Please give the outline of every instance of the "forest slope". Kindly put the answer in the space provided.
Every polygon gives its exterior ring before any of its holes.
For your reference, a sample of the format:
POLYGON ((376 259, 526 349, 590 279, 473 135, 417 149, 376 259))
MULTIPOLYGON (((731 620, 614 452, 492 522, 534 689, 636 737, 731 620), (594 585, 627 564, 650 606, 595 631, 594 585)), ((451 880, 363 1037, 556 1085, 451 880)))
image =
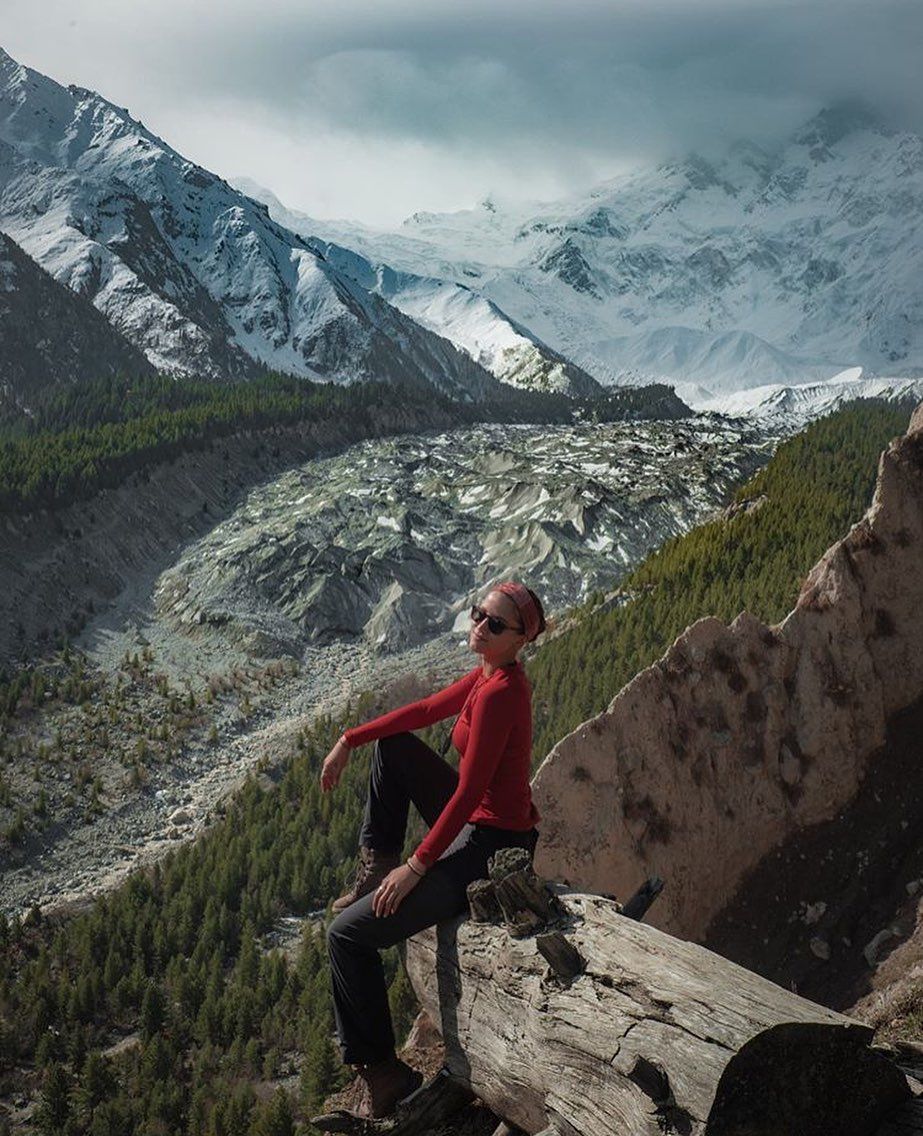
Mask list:
MULTIPOLYGON (((320 762, 341 727, 371 714, 369 703, 354 705, 341 721, 321 721, 302 734, 288 764, 273 777, 256 779, 202 839, 177 851, 152 872, 139 874, 79 917, 61 922, 33 917, 0 926, 0 1096, 15 1126, 51 1132, 71 1124, 74 1132, 181 1131, 194 1135, 291 1131, 290 1115, 310 1115, 342 1077, 332 1048, 327 968, 310 918, 299 949, 289 956, 274 947, 289 918, 302 918, 337 893, 350 869, 365 789, 366 764, 360 757, 349 765, 337 794, 322 798, 317 784, 320 762)), ((875 452, 906 425, 890 408, 881 419, 873 407, 841 412, 809 436, 798 460, 809 467, 817 490, 828 485, 832 498, 848 501, 850 484, 870 488, 875 463, 855 441, 870 435, 875 452), (833 477, 845 460, 849 475, 833 477)), ((566 643, 566 634, 552 641, 530 662, 537 699, 552 697, 551 664, 566 643)), ((394 957, 388 959, 398 1030, 409 1021, 413 1007, 394 957)), ((25 690, 3 705, 6 723, 30 712, 25 690)), ((794 566, 786 579, 778 559, 780 586, 791 590, 811 562, 794 566)), ((660 654, 664 648, 651 631, 638 650, 660 654)), ((828 545, 843 529, 814 533, 828 545)), ((619 683, 618 673, 610 668, 607 698, 619 683)), ((755 524, 770 512, 760 508, 750 513, 755 524)), ((685 614, 664 613, 664 627, 685 614)), ((821 514, 829 525, 836 509, 821 514)), ((859 517, 863 501, 846 523, 859 517)))

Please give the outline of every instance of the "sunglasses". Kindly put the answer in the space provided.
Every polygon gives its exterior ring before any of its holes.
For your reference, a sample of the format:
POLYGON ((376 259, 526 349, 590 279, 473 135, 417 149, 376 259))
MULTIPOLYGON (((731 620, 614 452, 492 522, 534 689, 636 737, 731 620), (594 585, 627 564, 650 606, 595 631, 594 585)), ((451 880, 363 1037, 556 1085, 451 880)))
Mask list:
POLYGON ((513 627, 507 624, 501 619, 488 613, 478 606, 474 604, 470 610, 470 618, 475 625, 486 619, 489 632, 494 635, 500 635, 506 630, 513 630, 520 634, 524 633, 524 629, 513 627))

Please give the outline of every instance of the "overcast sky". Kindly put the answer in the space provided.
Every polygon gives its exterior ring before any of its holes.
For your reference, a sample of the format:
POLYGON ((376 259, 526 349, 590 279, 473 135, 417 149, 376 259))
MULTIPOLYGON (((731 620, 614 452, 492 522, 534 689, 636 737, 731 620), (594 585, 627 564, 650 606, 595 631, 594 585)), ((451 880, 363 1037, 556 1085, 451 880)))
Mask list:
POLYGON ((439 211, 469 207, 489 193, 506 200, 548 199, 578 190, 628 168, 694 148, 709 150, 741 136, 768 142, 790 131, 826 103, 844 96, 860 96, 923 134, 923 88, 920 84, 923 0, 502 0, 98 0, 0 0, 0 44, 16 59, 63 82, 92 88, 130 112, 180 152, 224 177, 247 176, 273 190, 285 204, 320 218, 347 218, 390 227, 418 208, 439 211))

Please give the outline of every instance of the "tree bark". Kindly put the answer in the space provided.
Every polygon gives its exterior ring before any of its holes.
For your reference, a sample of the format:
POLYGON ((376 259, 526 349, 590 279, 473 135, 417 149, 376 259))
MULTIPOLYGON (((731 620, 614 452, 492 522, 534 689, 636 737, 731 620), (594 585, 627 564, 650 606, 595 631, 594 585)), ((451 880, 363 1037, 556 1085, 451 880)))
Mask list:
MULTIPOLYGON (((872 1135, 888 1112, 910 1095, 904 1074, 883 1054, 869 1048, 872 1029, 810 1002, 698 946, 624 917, 614 901, 555 886, 550 910, 559 914, 543 934, 526 933, 519 913, 510 927, 464 919, 426 930, 408 941, 405 964, 422 1006, 442 1029, 448 1069, 501 1117, 530 1134, 549 1132, 580 1136, 787 1136, 872 1135)), ((521 876, 515 886, 518 912, 531 905, 521 876)))

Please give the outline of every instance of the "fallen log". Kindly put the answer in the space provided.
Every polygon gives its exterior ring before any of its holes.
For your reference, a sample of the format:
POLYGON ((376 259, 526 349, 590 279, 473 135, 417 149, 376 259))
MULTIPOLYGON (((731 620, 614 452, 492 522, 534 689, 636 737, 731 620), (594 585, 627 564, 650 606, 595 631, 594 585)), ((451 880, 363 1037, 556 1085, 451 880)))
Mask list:
MULTIPOLYGON (((464 918, 428 929, 408 941, 405 962, 420 1003, 444 1034, 447 1069, 506 1121, 530 1134, 569 1136, 828 1136, 832 1133, 872 1136, 885 1116, 910 1095, 904 1074, 887 1056, 870 1048, 871 1028, 801 998, 703 948, 624 917, 613 900, 553 886, 547 896, 533 904, 521 863, 511 884, 492 880, 506 926, 464 918), (532 917, 539 906, 547 912, 545 927, 532 917)), ((480 912, 497 910, 493 902, 480 887, 480 912)))

